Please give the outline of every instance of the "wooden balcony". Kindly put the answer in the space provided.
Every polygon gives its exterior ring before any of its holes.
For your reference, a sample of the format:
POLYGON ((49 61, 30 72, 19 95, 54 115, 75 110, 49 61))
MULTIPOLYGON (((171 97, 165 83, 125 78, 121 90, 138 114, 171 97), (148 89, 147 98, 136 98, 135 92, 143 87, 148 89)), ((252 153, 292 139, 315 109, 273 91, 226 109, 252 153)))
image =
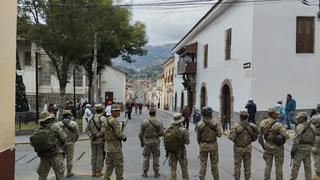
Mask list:
POLYGON ((190 75, 194 75, 196 74, 196 70, 197 64, 196 62, 186 62, 182 59, 183 60, 179 60, 178 65, 178 72, 177 70, 178 75, 186 75, 184 74, 190 75))

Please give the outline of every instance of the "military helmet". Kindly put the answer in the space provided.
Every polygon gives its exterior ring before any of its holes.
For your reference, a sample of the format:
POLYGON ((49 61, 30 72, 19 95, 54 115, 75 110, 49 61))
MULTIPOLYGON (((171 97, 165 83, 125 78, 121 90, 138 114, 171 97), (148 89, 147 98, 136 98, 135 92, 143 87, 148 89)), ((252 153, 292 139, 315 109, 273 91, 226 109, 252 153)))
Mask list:
POLYGON ((274 144, 278 146, 281 146, 285 144, 286 140, 286 139, 282 134, 278 133, 273 137, 272 141, 273 143, 274 144))
POLYGON ((207 106, 206 106, 202 108, 202 113, 201 111, 202 116, 212 116, 213 110, 211 107, 207 106))

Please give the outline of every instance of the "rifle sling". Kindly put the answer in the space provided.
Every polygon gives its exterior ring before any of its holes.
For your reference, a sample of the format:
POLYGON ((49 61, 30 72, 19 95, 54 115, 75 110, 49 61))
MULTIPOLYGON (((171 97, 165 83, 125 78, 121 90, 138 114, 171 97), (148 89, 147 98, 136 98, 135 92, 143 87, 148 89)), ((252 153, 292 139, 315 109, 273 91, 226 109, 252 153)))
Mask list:
MULTIPOLYGON (((98 127, 93 117, 92 119, 93 123, 96 128, 99 132, 101 131, 101 127, 100 128, 98 127)), ((99 119, 100 127, 101 125, 100 117, 102 116, 99 116, 99 119)))

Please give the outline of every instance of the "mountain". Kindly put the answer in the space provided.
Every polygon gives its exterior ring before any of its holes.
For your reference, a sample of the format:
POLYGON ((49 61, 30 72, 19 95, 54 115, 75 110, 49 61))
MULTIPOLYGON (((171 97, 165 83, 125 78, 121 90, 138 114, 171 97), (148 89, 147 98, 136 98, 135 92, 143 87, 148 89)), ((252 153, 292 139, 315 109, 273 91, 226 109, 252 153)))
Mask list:
POLYGON ((148 45, 146 48, 148 52, 145 56, 134 56, 131 58, 135 61, 132 63, 128 63, 122 60, 121 57, 117 58, 112 61, 113 65, 114 66, 125 70, 132 69, 136 71, 140 71, 148 67, 163 65, 161 64, 170 57, 173 55, 169 52, 174 46, 176 44, 165 44, 163 45, 155 46, 148 45))

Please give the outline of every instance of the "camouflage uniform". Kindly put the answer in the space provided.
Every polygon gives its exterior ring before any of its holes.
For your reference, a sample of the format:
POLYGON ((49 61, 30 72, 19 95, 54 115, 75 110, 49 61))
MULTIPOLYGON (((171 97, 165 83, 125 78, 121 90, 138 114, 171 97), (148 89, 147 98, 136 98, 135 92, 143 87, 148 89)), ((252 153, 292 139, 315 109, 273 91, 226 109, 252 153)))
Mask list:
POLYGON ((279 123, 274 123, 276 120, 270 117, 268 118, 263 120, 260 124, 260 132, 264 135, 266 140, 265 145, 265 150, 263 156, 266 165, 265 170, 264 176, 264 180, 270 180, 273 158, 275 158, 276 174, 276 180, 282 180, 283 178, 283 172, 284 152, 284 146, 280 146, 280 147, 274 144, 273 143, 271 138, 268 137, 271 137, 274 133, 274 135, 278 133, 278 132, 282 135, 288 140, 289 136, 286 131, 284 127, 279 123), (265 137, 267 136, 268 138, 265 137))
POLYGON ((209 154, 210 156, 211 164, 211 168, 212 174, 215 180, 219 180, 218 163, 219 159, 218 152, 218 148, 217 137, 221 137, 222 136, 222 132, 221 127, 216 119, 211 118, 203 116, 201 121, 198 123, 197 134, 197 139, 199 144, 200 152, 200 169, 199 176, 200 180, 204 180, 206 176, 207 161, 209 154))
MULTIPOLYGON (((308 136, 311 135, 306 133, 307 131, 303 132, 306 128, 311 128, 313 137, 314 137, 315 133, 315 127, 311 123, 310 127, 308 127, 307 122, 303 122, 297 126, 296 131, 295 129, 294 142, 292 148, 292 152, 295 153, 293 159, 293 164, 292 169, 291 176, 290 180, 296 180, 297 178, 301 162, 303 161, 304 165, 305 175, 305 180, 312 180, 311 161, 311 156, 312 146, 314 145, 314 141, 312 141, 312 137, 308 136), (307 141, 304 139, 308 139, 309 142, 305 142, 307 141)), ((307 116, 304 117, 307 119, 307 116)))
POLYGON ((314 161, 314 166, 315 172, 318 177, 319 180, 320 178, 320 113, 318 112, 317 114, 313 116, 310 120, 315 127, 316 129, 316 141, 312 149, 312 153, 314 161))
POLYGON ((126 140, 126 136, 122 133, 121 126, 119 122, 115 117, 111 116, 107 119, 107 120, 98 136, 101 136, 101 134, 104 134, 106 142, 105 143, 105 149, 107 153, 106 162, 106 170, 104 179, 106 180, 110 180, 113 171, 115 168, 116 180, 123 180, 123 174, 124 170, 123 165, 124 161, 123 160, 122 145, 121 140, 126 140))
MULTIPOLYGON (((63 146, 66 140, 66 136, 62 129, 58 126, 52 122, 48 123, 45 123, 46 120, 42 121, 42 122, 39 120, 41 126, 47 127, 51 128, 54 133, 56 135, 58 142, 56 146, 57 150, 57 153, 51 156, 45 157, 47 156, 41 157, 40 158, 40 163, 37 172, 39 176, 39 180, 46 180, 51 167, 52 167, 53 170, 56 176, 56 180, 64 180, 64 170, 63 155, 64 151, 63 150, 63 146)), ((40 116, 44 113, 41 113, 40 115, 40 116)))
POLYGON ((159 167, 160 147, 160 141, 159 137, 163 136, 164 132, 163 126, 161 122, 157 119, 156 118, 151 116, 150 118, 144 120, 141 125, 139 137, 141 145, 142 146, 144 147, 143 154, 144 158, 143 165, 143 176, 146 176, 148 171, 150 158, 152 154, 153 162, 153 169, 155 173, 155 177, 159 175, 160 165, 159 167))
POLYGON ((249 180, 251 176, 251 154, 252 150, 251 141, 251 136, 247 130, 243 127, 244 125, 250 128, 254 131, 258 132, 258 128, 255 124, 242 121, 243 125, 237 123, 233 126, 228 135, 228 138, 234 142, 234 174, 235 180, 240 180, 241 174, 241 163, 243 160, 244 170, 244 174, 245 180, 249 180))
MULTIPOLYGON (((173 126, 178 126, 178 130, 182 137, 184 137, 180 140, 182 141, 184 145, 179 153, 170 153, 169 151, 169 165, 171 170, 170 179, 171 180, 175 180, 177 179, 176 175, 177 165, 178 161, 181 167, 182 175, 183 180, 189 180, 188 169, 188 165, 187 154, 185 145, 189 144, 190 142, 188 130, 183 127, 182 122, 183 121, 176 121, 176 120, 170 125, 173 126)), ((179 114, 181 120, 181 113, 180 115, 179 114)), ((164 133, 166 134, 166 130, 164 133)))
POLYGON ((99 137, 97 136, 98 134, 101 130, 106 122, 106 118, 104 117, 102 113, 98 114, 95 114, 92 119, 88 122, 88 125, 86 131, 91 140, 91 161, 93 176, 102 176, 101 172, 103 168, 104 158, 104 137, 99 137))
POLYGON ((64 122, 60 121, 61 122, 57 122, 57 125, 64 130, 65 133, 67 138, 66 137, 66 142, 64 146, 64 151, 67 162, 67 169, 69 176, 71 172, 73 167, 74 148, 74 145, 77 140, 78 140, 79 136, 79 129, 77 123, 74 121, 69 120, 71 119, 63 119, 64 122), (67 128, 65 125, 65 124, 68 126, 67 128))

